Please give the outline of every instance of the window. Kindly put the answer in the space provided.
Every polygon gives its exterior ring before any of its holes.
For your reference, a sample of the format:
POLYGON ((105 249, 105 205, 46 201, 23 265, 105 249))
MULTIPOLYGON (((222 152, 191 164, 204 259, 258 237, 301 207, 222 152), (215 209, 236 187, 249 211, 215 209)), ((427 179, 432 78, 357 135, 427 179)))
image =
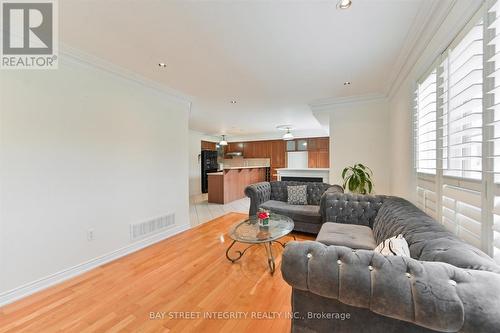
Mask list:
POLYGON ((483 66, 483 25, 481 21, 471 29, 457 45, 448 51, 441 65, 441 91, 443 128, 442 126, 443 140, 443 174, 449 176, 473 179, 481 179, 482 173, 482 118, 483 108, 482 104, 483 66))
POLYGON ((490 40, 488 43, 487 65, 488 73, 487 71, 488 80, 485 84, 488 97, 487 102, 489 114, 487 118, 488 124, 487 138, 492 144, 489 150, 489 155, 487 169, 491 171, 490 176, 491 185, 493 196, 493 203, 491 209, 493 215, 493 219, 491 223, 491 229, 487 230, 487 234, 492 233, 489 236, 491 245, 490 250, 496 262, 500 264, 500 18, 500 7, 497 1, 488 11, 490 20, 489 31, 490 40))
POLYGON ((437 219, 436 185, 434 177, 436 173, 436 161, 437 105, 437 80, 436 70, 434 70, 417 85, 415 96, 415 140, 416 152, 415 157, 416 165, 416 169, 419 176, 417 180, 417 205, 424 211, 437 219))
MULTIPOLYGON (((467 242, 487 252, 500 258, 500 182, 496 190, 498 197, 488 194, 488 186, 493 186, 493 177, 489 165, 493 164, 498 172, 498 180, 500 181, 500 80, 498 87, 499 111, 492 121, 487 121, 490 111, 485 107, 487 99, 485 92, 496 89, 489 86, 491 80, 483 78, 500 69, 500 61, 492 73, 488 72, 492 66, 485 66, 489 48, 485 48, 485 43, 496 43, 496 37, 490 41, 492 25, 490 21, 493 15, 484 15, 484 7, 474 17, 469 24, 435 63, 431 69, 417 85, 415 103, 415 156, 417 180, 417 203, 422 209, 442 223, 445 227, 467 242), (491 141, 490 128, 494 128, 498 144, 494 141, 495 151, 499 155, 491 155, 488 151, 491 141), (499 205, 494 205, 495 197, 499 205)), ((496 11, 496 5, 490 11, 496 11)))
POLYGON ((436 170, 436 110, 437 106, 436 99, 436 71, 434 70, 425 78, 423 82, 418 85, 416 100, 416 142, 417 149, 416 154, 417 172, 424 173, 435 174, 436 170))

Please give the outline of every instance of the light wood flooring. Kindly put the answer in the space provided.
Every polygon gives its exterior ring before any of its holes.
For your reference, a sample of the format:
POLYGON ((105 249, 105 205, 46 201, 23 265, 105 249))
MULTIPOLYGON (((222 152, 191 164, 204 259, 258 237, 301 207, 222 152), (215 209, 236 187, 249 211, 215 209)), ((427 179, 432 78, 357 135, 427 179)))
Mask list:
MULTIPOLYGON (((290 308, 291 289, 282 278, 280 270, 282 248, 278 245, 273 246, 277 267, 273 277, 269 274, 264 246, 253 246, 240 261, 232 264, 224 256, 230 241, 226 233, 231 225, 246 218, 246 214, 230 213, 142 250, 95 269, 80 276, 11 304, 0 309, 0 333, 25 332, 239 332, 290 332, 290 321, 283 316, 290 308), (218 312, 223 316, 229 316, 229 311, 240 319, 204 319, 201 317, 218 312), (190 311, 192 319, 180 318, 183 311, 190 311), (267 317, 262 319, 254 319, 256 315, 267 317), (150 320, 151 313, 158 318, 150 320)), ((297 235, 298 239, 309 239, 308 235, 297 235)))

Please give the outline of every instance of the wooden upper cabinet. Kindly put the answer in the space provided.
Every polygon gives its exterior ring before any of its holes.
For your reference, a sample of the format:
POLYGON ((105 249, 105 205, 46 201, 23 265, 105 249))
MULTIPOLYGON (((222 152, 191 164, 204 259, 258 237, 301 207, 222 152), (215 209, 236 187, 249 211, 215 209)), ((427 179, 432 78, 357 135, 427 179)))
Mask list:
POLYGON ((234 152, 242 152, 243 154, 244 148, 244 144, 240 142, 231 142, 233 143, 228 143, 228 144, 225 149, 225 153, 234 152))
POLYGON ((296 151, 297 149, 296 141, 294 140, 287 140, 289 141, 284 141, 286 145, 286 151, 296 151))
POLYGON ((328 136, 323 138, 314 138, 308 139, 308 168, 329 168, 329 140, 328 136))
POLYGON ((243 156, 246 158, 254 158, 256 157, 255 144, 254 142, 246 142, 244 145, 244 151, 243 156))
POLYGON ((212 142, 205 141, 201 141, 201 150, 212 150, 212 151, 216 150, 216 143, 212 142))
POLYGON ((313 150, 308 152, 308 167, 311 168, 329 168, 329 154, 328 150, 313 150))
POLYGON ((322 150, 329 150, 329 141, 330 141, 328 137, 324 138, 318 138, 316 139, 317 149, 322 150))
POLYGON ((297 151, 307 151, 308 149, 308 140, 306 139, 300 139, 296 140, 296 147, 297 151))
POLYGON ((271 152, 270 156, 271 160, 271 166, 277 168, 284 168, 286 165, 286 160, 285 141, 281 140, 275 140, 271 142, 271 152))
POLYGON ((307 140, 308 150, 328 150, 329 148, 329 138, 327 137, 323 137, 325 138, 311 138, 307 140))

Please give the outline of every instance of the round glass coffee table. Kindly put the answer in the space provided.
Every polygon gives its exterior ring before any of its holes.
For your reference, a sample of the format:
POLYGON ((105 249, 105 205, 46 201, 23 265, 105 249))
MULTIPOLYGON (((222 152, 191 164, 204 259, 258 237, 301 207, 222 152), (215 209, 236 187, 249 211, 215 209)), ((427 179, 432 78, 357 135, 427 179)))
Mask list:
MULTIPOLYGON (((259 226, 257 217, 255 216, 251 217, 244 221, 233 225, 229 232, 229 237, 233 240, 232 242, 226 251, 226 257, 233 263, 240 259, 250 247, 260 244, 264 244, 268 259, 268 264, 271 274, 273 274, 275 270, 275 263, 272 251, 272 243, 275 242, 284 247, 286 244, 277 240, 290 234, 294 227, 294 222, 290 217, 272 213, 270 215, 269 225, 265 227, 259 226), (236 250, 236 256, 231 256, 230 251, 236 242, 250 244, 242 251, 236 250)), ((291 235, 293 238, 295 241, 295 236, 291 235)))

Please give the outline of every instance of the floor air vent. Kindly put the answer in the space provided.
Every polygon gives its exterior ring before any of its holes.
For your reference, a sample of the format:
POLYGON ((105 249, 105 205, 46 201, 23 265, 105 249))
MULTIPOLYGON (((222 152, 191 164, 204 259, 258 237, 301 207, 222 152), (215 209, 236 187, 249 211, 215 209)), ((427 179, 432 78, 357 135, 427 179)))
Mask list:
POLYGON ((174 213, 159 217, 148 221, 130 225, 130 233, 131 241, 146 236, 160 232, 167 229, 175 224, 175 215, 174 213))

